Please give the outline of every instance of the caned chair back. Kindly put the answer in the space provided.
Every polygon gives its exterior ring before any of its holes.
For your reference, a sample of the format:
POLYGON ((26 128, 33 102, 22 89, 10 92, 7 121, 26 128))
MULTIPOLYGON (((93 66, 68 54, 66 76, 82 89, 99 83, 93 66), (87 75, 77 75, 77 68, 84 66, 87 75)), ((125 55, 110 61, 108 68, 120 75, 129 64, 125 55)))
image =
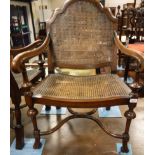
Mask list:
POLYGON ((52 62, 53 62, 55 66, 59 67, 76 68, 96 68, 100 67, 109 66, 115 70, 116 66, 116 60, 117 55, 114 44, 113 38, 113 34, 117 27, 117 19, 111 15, 111 12, 100 3, 94 0, 70 0, 64 5, 63 9, 59 9, 55 10, 54 14, 51 18, 47 23, 47 32, 49 32, 52 44, 52 54, 53 58, 52 62))

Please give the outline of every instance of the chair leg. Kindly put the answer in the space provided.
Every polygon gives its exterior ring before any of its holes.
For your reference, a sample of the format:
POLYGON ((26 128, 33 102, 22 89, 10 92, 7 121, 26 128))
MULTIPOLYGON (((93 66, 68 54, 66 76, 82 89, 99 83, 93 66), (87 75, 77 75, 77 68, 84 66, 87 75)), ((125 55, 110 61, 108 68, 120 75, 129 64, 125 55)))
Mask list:
POLYGON ((106 107, 106 110, 109 111, 111 107, 109 106, 110 107, 106 107))
POLYGON ((34 133, 35 141, 33 147, 35 149, 37 149, 41 147, 40 138, 40 130, 39 130, 37 125, 36 116, 38 113, 37 109, 36 109, 33 107, 29 108, 29 109, 27 113, 29 117, 30 115, 33 125, 34 129, 34 133))
POLYGON ((35 107, 34 109, 34 102, 33 104, 32 100, 31 96, 32 98, 32 93, 30 92, 29 91, 25 97, 26 102, 29 108, 27 114, 31 119, 33 124, 34 131, 34 135, 35 141, 33 147, 35 149, 37 149, 41 147, 40 138, 40 130, 38 128, 36 118, 37 113, 38 115, 38 111, 35 107))
POLYGON ((21 113, 19 105, 15 105, 15 112, 16 124, 15 129, 16 143, 16 149, 22 149, 24 145, 24 128, 21 122, 21 113))
POLYGON ((125 65, 124 78, 124 82, 128 83, 127 82, 128 75, 129 69, 129 64, 130 66, 129 62, 130 64, 130 58, 128 57, 124 58, 127 59, 125 61, 125 65))
POLYGON ((62 107, 56 106, 57 111, 58 109, 62 109, 60 108, 62 107))
POLYGON ((45 109, 47 111, 51 110, 51 106, 47 106, 46 104, 45 109))
POLYGON ((136 107, 136 103, 129 103, 128 107, 129 105, 129 110, 126 111, 124 115, 125 116, 127 120, 126 122, 125 133, 124 131, 123 136, 122 143, 121 152, 125 153, 129 152, 128 146, 129 136, 129 130, 131 122, 131 120, 135 118, 136 116, 135 112, 132 110, 136 107))
POLYGON ((118 57, 118 65, 120 68, 121 64, 121 52, 119 50, 118 57))

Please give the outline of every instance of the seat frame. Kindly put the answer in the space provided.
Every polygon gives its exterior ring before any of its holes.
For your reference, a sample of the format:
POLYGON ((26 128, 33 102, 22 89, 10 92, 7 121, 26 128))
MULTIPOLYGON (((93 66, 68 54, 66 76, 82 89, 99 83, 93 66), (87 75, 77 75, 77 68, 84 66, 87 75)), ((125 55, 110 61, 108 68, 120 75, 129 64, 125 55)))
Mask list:
MULTIPOLYGON (((63 13, 64 10, 71 4, 78 0, 71 0, 66 2, 63 8, 63 10, 59 9, 55 11, 54 15, 47 24, 47 36, 44 42, 41 46, 34 50, 29 51, 15 57, 12 63, 12 68, 14 72, 22 72, 23 74, 24 84, 25 94, 24 92, 26 102, 29 108, 28 113, 27 111, 28 116, 30 116, 33 124, 35 141, 33 147, 35 149, 40 148, 41 146, 40 140, 40 136, 47 135, 54 132, 58 129, 65 123, 70 120, 76 118, 85 118, 90 119, 96 122, 101 128, 101 129, 109 135, 116 138, 122 139, 122 146, 121 151, 124 152, 129 152, 128 145, 127 146, 129 139, 129 130, 131 122, 131 120, 135 118, 136 116, 134 109, 136 107, 137 101, 137 94, 131 93, 129 98, 124 97, 118 98, 109 98, 106 100, 75 100, 64 100, 45 97, 41 96, 35 97, 33 96, 33 92, 31 91, 31 87, 28 80, 26 72, 24 69, 24 60, 27 60, 39 54, 40 54, 49 46, 52 51, 52 45, 49 34, 50 22, 54 21, 57 15, 63 13), (93 114, 97 111, 95 110, 91 111, 87 113, 80 113, 76 112, 71 108, 96 108, 103 107, 116 106, 117 105, 128 105, 129 109, 125 112, 124 116, 126 117, 127 121, 126 120, 125 131, 121 134, 117 134, 110 131, 104 127, 104 126, 99 119, 93 116, 90 115, 93 114), (67 107, 69 111, 72 115, 69 116, 62 120, 54 127, 48 131, 41 131, 39 130, 37 125, 36 116, 38 113, 37 109, 34 106, 35 103, 41 104, 52 105, 56 105, 62 107, 67 107)), ((123 45, 119 40, 115 31, 114 34, 114 42, 117 48, 121 50, 121 51, 129 56, 136 58, 139 62, 141 65, 143 62, 144 56, 136 50, 128 49, 125 47, 123 45)), ((94 4, 109 17, 109 19, 115 23, 117 23, 117 19, 112 16, 110 11, 106 8, 100 3, 94 0, 82 0, 84 1, 88 1, 94 4)), ((53 74, 54 72, 54 66, 51 59, 49 59, 48 63, 49 69, 49 74, 53 74)), ((78 68, 81 66, 77 66, 73 65, 72 68, 78 68)), ((98 66, 94 66, 97 68, 102 66, 102 64, 98 66)), ((84 68, 88 68, 91 66, 87 65, 89 66, 82 67, 84 68)), ((49 57, 50 58, 50 52, 48 55, 49 57)), ((62 66, 65 67, 67 66, 62 66)))

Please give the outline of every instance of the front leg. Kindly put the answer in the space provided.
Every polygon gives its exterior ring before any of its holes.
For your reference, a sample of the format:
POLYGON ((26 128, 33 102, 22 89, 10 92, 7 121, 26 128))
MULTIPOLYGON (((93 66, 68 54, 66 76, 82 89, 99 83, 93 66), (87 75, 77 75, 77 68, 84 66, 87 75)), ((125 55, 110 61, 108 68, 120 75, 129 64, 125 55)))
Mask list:
POLYGON ((127 120, 126 122, 125 133, 124 131, 123 136, 122 143, 121 152, 126 153, 128 153, 129 152, 128 145, 127 146, 129 139, 129 130, 132 119, 134 119, 136 117, 136 113, 133 111, 136 106, 137 102, 137 96, 135 97, 135 96, 130 99, 130 103, 128 104, 129 110, 126 111, 124 115, 125 116, 127 120))
POLYGON ((38 115, 38 111, 35 107, 34 109, 34 103, 32 101, 32 93, 29 92, 25 97, 26 102, 29 108, 29 109, 27 113, 27 115, 31 118, 33 125, 34 131, 34 135, 35 141, 33 147, 35 149, 39 149, 41 147, 40 136, 40 130, 38 128, 36 118, 37 113, 38 115))

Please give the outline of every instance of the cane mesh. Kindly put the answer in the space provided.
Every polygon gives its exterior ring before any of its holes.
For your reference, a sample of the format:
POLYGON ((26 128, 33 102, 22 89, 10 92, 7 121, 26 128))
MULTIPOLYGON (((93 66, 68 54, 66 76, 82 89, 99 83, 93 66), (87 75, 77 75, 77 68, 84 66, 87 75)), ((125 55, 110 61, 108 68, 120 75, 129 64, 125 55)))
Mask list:
POLYGON ((72 76, 60 74, 52 74, 47 77, 40 85, 36 86, 34 90, 33 91, 33 95, 36 96, 40 95, 42 96, 60 99, 76 99, 80 100, 91 99, 102 99, 114 97, 129 97, 131 90, 125 85, 123 81, 121 81, 117 75, 109 74, 90 76, 72 76))
POLYGON ((76 65, 83 66, 89 66, 90 68, 99 64, 106 65, 104 66, 111 65, 116 59, 116 54, 112 53, 113 47, 113 38, 114 26, 112 22, 107 16, 107 15, 91 2, 87 1, 83 1, 79 0, 81 1, 76 1, 68 6, 65 11, 57 15, 56 19, 52 23, 50 27, 50 35, 52 40, 54 60, 57 66, 68 65, 68 66, 72 65, 78 66, 76 65))

